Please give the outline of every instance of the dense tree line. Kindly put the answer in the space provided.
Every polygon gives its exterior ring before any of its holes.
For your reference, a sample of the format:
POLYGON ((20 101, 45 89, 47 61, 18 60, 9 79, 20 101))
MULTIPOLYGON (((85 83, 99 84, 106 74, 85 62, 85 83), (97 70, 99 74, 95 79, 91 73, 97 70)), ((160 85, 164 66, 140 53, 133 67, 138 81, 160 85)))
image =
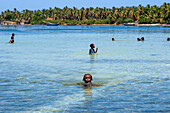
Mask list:
POLYGON ((30 24, 45 24, 49 22, 53 23, 68 24, 74 23, 77 24, 118 24, 132 22, 136 22, 140 24, 156 24, 154 23, 169 24, 170 22, 170 3, 162 3, 164 4, 159 7, 155 5, 153 6, 148 5, 144 7, 140 5, 137 7, 126 7, 114 8, 116 7, 109 8, 103 7, 105 8, 98 8, 100 7, 92 8, 94 7, 86 8, 83 7, 80 9, 75 8, 77 7, 69 8, 67 6, 62 9, 55 7, 53 10, 51 7, 48 9, 37 10, 33 11, 26 9, 20 12, 19 12, 15 7, 13 11, 7 10, 3 12, 1 12, 0 17, 0 22, 7 21, 12 21, 18 23, 25 21, 30 24), (45 20, 48 18, 52 18, 54 20, 45 20))

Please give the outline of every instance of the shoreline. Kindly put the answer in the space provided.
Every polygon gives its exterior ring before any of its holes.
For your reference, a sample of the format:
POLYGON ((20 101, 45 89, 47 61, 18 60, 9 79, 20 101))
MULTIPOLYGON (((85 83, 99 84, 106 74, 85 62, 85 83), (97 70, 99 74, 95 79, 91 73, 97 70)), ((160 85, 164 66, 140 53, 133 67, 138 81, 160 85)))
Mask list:
POLYGON ((170 28, 170 24, 137 24, 134 26, 169 26, 170 28))
MULTIPOLYGON (((90 25, 95 26, 105 25, 106 27, 107 25, 110 26, 108 25, 115 26, 161 26, 170 27, 170 24, 138 24, 132 25, 128 24, 130 25, 118 24, 90 24, 90 25)), ((59 25, 70 26, 81 26, 78 24, 72 24, 74 25, 68 24, 61 24, 59 25)), ((33 25, 31 24, 0 24, 1 25, 33 25)), ((44 24, 33 24, 36 25, 46 25, 44 24)), ((81 25, 88 26, 90 26, 86 24, 81 24, 81 25)))

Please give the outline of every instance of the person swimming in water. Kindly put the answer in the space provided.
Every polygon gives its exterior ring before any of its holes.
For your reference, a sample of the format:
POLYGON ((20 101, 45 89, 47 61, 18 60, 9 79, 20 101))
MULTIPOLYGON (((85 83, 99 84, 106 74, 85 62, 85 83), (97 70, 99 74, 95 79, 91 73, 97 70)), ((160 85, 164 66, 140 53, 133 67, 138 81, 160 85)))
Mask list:
POLYGON ((16 34, 12 33, 11 40, 10 39, 9 43, 14 43, 14 35, 16 34))
POLYGON ((137 41, 140 41, 140 38, 137 38, 137 41))
POLYGON ((144 41, 144 37, 143 38, 142 36, 141 41, 144 41))
POLYGON ((93 80, 92 77, 92 75, 90 74, 85 74, 83 78, 84 83, 77 83, 77 85, 81 85, 85 87, 99 86, 100 86, 100 85, 92 83, 91 81, 93 80))
POLYGON ((92 54, 97 53, 98 49, 97 47, 95 52, 95 49, 94 51, 95 45, 93 44, 94 43, 90 44, 91 49, 89 49, 89 54, 92 54))

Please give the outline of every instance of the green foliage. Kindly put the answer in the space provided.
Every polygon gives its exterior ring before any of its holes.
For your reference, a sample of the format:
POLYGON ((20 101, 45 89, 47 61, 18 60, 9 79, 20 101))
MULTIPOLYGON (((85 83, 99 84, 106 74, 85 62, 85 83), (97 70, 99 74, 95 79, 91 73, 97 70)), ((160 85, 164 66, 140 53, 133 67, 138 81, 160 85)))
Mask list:
POLYGON ((139 16, 139 18, 138 23, 141 24, 149 24, 153 23, 151 19, 151 18, 146 17, 143 15, 139 16))
POLYGON ((95 22, 95 20, 91 19, 89 20, 83 21, 80 23, 89 25, 91 24, 94 24, 95 22))
POLYGON ((147 22, 145 21, 147 21, 145 17, 146 16, 141 15, 140 17, 139 15, 138 23, 141 24, 146 24, 147 22))
POLYGON ((38 11, 39 12, 35 12, 31 20, 31 24, 42 24, 43 22, 43 18, 41 16, 42 12, 38 11))
POLYGON ((41 16, 42 14, 42 12, 40 11, 36 12, 35 12, 31 20, 30 21, 30 22, 32 25, 37 24, 45 24, 43 17, 41 16))
POLYGON ((50 23, 71 24, 88 24, 86 25, 95 24, 112 24, 116 23, 117 24, 128 23, 138 21, 138 23, 144 24, 157 23, 170 23, 170 3, 163 3, 163 5, 159 7, 155 5, 150 7, 149 3, 146 7, 144 7, 140 5, 137 7, 122 7, 118 8, 112 7, 112 9, 104 7, 105 8, 101 8, 97 7, 95 8, 89 7, 91 8, 85 8, 77 9, 76 7, 70 8, 67 7, 67 6, 62 9, 58 8, 55 7, 54 9, 50 7, 49 9, 37 10, 33 11, 26 9, 20 12, 15 8, 14 7, 14 11, 10 11, 9 8, 7 11, 1 12, 0 17, 0 22, 8 20, 11 21, 16 21, 17 23, 25 21, 31 24, 45 24, 50 23), (51 18, 51 20, 47 20, 47 18, 51 18))
POLYGON ((124 23, 130 23, 135 22, 130 18, 126 18, 128 19, 124 19, 124 23))
POLYGON ((95 24, 110 24, 110 21, 107 19, 103 19, 105 20, 99 20, 95 21, 94 25, 95 24))
POLYGON ((116 24, 119 24, 124 23, 123 18, 120 18, 116 20, 116 24))
POLYGON ((16 24, 19 24, 19 21, 17 19, 16 24))
POLYGON ((0 16, 0 22, 4 21, 3 20, 1 17, 1 14, 0 16))
POLYGON ((14 18, 12 14, 13 13, 7 13, 5 17, 6 20, 10 20, 14 18))
POLYGON ((94 24, 103 24, 103 20, 98 20, 94 22, 96 23, 94 24))

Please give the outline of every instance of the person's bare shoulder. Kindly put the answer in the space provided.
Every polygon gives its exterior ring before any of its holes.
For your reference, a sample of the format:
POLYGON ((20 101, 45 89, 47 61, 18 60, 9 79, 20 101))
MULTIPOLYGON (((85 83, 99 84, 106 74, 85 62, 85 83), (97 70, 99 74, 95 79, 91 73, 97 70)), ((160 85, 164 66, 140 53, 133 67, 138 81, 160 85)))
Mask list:
POLYGON ((81 85, 85 87, 88 87, 97 86, 95 87, 100 86, 102 85, 91 83, 77 83, 77 85, 81 85))
POLYGON ((91 83, 91 86, 101 86, 101 85, 93 83, 91 83))
POLYGON ((85 83, 77 83, 77 85, 85 85, 85 83))

